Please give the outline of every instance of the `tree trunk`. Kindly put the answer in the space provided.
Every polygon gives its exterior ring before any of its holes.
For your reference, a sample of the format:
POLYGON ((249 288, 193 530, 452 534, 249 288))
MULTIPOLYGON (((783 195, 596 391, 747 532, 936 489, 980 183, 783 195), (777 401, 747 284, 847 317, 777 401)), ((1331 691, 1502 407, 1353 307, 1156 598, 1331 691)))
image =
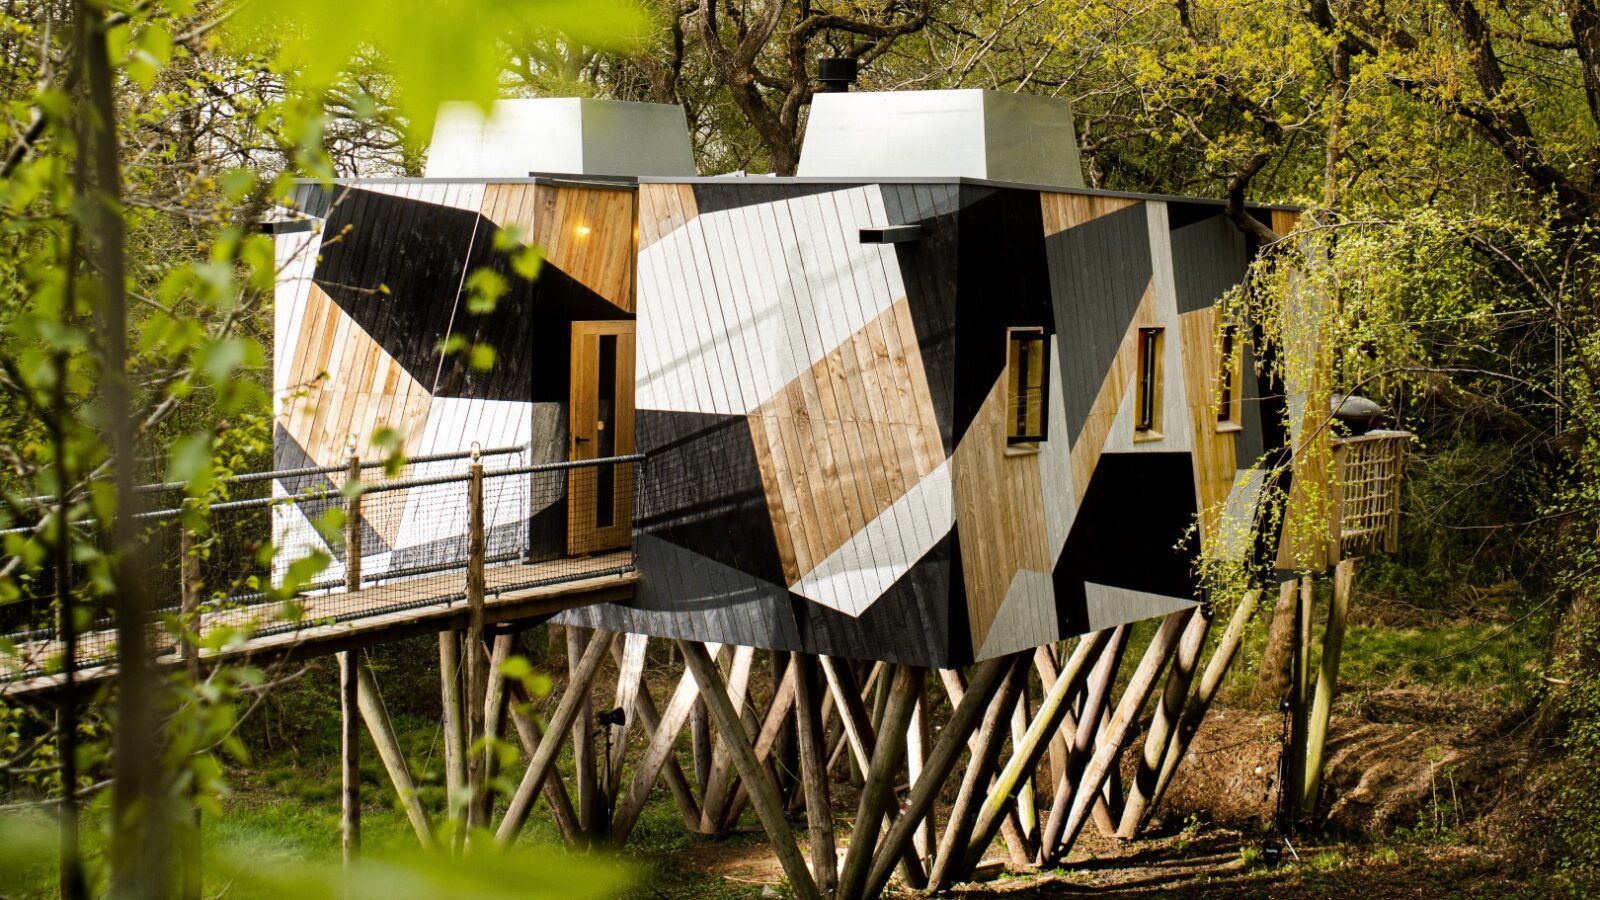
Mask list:
POLYGON ((1253 705, 1270 705, 1274 707, 1289 693, 1293 658, 1292 648, 1296 606, 1298 601, 1298 579, 1291 579, 1280 584, 1280 594, 1273 612, 1266 644, 1261 657, 1256 684, 1249 699, 1253 705))

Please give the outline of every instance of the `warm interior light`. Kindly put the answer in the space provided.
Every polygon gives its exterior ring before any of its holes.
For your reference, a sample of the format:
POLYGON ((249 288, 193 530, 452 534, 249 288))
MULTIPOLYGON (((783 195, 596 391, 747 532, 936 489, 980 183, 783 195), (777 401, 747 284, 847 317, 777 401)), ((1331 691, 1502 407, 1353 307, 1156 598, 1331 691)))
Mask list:
POLYGON ((586 225, 579 225, 576 230, 577 235, 581 237, 589 235, 592 229, 586 225))

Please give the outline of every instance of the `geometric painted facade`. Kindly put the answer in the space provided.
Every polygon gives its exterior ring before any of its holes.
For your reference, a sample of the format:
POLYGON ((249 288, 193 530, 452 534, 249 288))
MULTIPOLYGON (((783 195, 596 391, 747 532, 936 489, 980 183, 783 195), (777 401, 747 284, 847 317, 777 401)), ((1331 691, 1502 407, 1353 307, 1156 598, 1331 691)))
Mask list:
MULTIPOLYGON (((639 582, 631 602, 568 611, 562 620, 611 630, 950 667, 1169 612, 1198 600, 1187 533, 1252 507, 1240 470, 1283 445, 1281 403, 1246 363, 1235 383, 1240 415, 1218 421, 1217 300, 1243 277, 1253 249, 1216 203, 953 179, 868 181, 759 178, 649 178, 597 187, 549 180, 359 182, 301 196, 315 231, 279 235, 281 260, 310 246, 314 261, 285 265, 279 288, 277 384, 281 392, 328 372, 308 409, 281 415, 277 464, 339 462, 347 433, 386 424, 402 431, 410 454, 528 441, 535 461, 565 458, 572 321, 634 319, 634 448, 647 456, 634 523, 639 582), (1045 439, 1023 449, 1008 445, 1008 331, 1039 328, 1049 345, 1045 439), (507 268, 493 247, 493 229, 514 222, 549 254, 539 281, 514 285, 491 317, 464 315, 461 279, 478 266, 507 268), (472 372, 437 349, 451 331, 481 335, 496 346, 500 362, 489 374, 472 372), (1139 429, 1141 352, 1158 353, 1157 429, 1139 429), (861 229, 920 225, 917 239, 891 244, 861 243, 861 229), (1147 329, 1161 329, 1159 345, 1144 345, 1147 329)), ((453 525, 404 521, 378 545, 393 551, 459 539, 453 525)), ((553 512, 524 504, 504 533, 541 553, 553 512)))

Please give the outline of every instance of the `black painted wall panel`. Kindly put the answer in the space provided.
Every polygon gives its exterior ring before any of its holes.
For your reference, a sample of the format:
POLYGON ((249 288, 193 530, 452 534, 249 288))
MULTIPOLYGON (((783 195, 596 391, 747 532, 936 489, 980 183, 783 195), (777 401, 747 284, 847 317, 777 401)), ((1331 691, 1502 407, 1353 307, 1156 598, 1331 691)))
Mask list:
POLYGON ((1076 442, 1111 364, 1152 277, 1147 211, 1142 203, 1101 216, 1045 239, 1056 327, 1060 349, 1061 393, 1072 442, 1076 442))
POLYGON ((1199 598, 1198 581, 1192 564, 1198 549, 1185 542, 1196 513, 1192 464, 1188 453, 1102 454, 1054 572, 1057 612, 1063 635, 1082 634, 1088 627, 1084 581, 1173 597, 1199 598))
POLYGON ((1052 284, 1046 257, 1042 207, 1037 191, 963 186, 957 298, 958 354, 953 425, 957 444, 1005 369, 1007 360, 1007 328, 1037 326, 1052 334, 1057 326, 1052 311, 1052 284))

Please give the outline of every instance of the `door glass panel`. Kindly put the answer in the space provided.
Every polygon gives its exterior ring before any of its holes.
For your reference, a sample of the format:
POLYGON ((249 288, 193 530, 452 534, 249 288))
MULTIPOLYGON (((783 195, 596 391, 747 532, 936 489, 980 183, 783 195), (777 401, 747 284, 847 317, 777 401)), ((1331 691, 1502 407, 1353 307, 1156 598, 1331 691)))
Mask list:
MULTIPOLYGON (((596 454, 601 458, 615 456, 617 335, 598 335, 598 393, 596 435, 596 454)), ((596 527, 604 528, 614 524, 615 504, 615 477, 614 465, 600 466, 596 474, 596 527)))

